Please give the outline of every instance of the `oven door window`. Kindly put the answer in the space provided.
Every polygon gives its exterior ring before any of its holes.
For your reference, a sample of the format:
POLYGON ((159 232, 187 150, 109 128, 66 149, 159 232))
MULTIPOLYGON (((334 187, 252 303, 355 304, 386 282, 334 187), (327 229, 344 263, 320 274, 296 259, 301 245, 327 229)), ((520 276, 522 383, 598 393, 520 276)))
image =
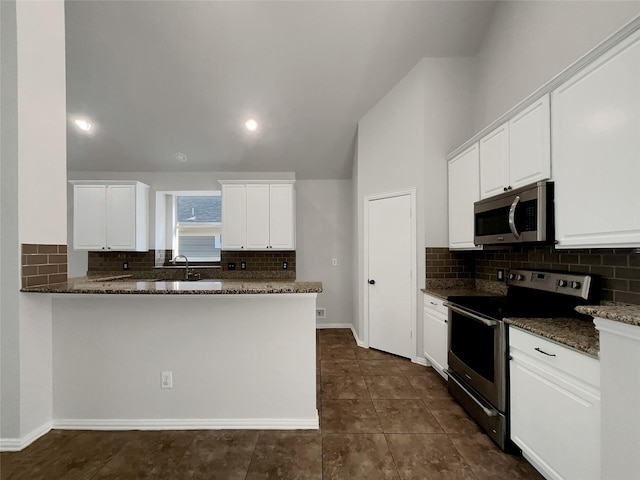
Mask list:
POLYGON ((495 382, 495 347, 496 329, 483 324, 471 318, 456 312, 452 312, 451 325, 451 351, 470 368, 487 380, 491 382, 495 382))

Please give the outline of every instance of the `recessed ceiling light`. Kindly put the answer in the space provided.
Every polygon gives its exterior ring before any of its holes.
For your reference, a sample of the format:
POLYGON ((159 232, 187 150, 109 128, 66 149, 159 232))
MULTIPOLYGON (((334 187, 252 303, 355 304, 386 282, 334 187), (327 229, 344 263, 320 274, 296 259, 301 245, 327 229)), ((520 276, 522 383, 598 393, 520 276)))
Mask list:
POLYGON ((251 118, 245 122, 245 127, 250 131, 256 131, 258 127, 258 123, 255 119, 251 118))
POLYGON ((83 131, 87 132, 91 130, 92 126, 92 124, 87 120, 83 118, 78 118, 74 120, 74 125, 75 123, 76 127, 83 131))
POLYGON ((181 152, 176 152, 175 155, 175 159, 178 161, 183 163, 187 161, 187 155, 181 152))

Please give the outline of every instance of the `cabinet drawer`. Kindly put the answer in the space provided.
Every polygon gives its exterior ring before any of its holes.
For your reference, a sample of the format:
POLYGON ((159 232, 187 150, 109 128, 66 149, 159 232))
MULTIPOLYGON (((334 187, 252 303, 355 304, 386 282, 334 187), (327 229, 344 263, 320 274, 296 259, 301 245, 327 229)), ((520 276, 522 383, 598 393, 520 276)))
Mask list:
POLYGON ((425 309, 429 309, 429 310, 438 312, 444 315, 448 315, 448 308, 444 306, 445 300, 435 296, 424 293, 424 305, 425 309))
POLYGON ((551 341, 509 325, 509 350, 512 357, 522 356, 529 361, 554 368, 564 374, 596 387, 600 387, 600 365, 598 360, 551 341))

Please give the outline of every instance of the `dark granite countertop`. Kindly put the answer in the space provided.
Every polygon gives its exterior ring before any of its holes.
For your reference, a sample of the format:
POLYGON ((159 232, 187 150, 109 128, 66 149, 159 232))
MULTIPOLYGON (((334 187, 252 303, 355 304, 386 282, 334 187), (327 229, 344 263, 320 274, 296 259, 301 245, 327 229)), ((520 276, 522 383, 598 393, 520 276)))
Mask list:
POLYGON ((576 308, 578 312, 600 318, 607 319, 636 326, 640 326, 640 305, 619 305, 604 305, 580 306, 576 308))
POLYGON ((150 281, 143 279, 136 279, 124 276, 101 278, 89 278, 85 277, 70 279, 65 283, 43 286, 22 288, 22 292, 65 294, 269 294, 292 293, 319 293, 323 291, 321 282, 302 282, 278 279, 238 279, 183 281, 150 281))
POLYGON ((509 324, 545 338, 593 357, 598 358, 599 348, 599 335, 592 321, 573 318, 505 318, 504 321, 509 324))

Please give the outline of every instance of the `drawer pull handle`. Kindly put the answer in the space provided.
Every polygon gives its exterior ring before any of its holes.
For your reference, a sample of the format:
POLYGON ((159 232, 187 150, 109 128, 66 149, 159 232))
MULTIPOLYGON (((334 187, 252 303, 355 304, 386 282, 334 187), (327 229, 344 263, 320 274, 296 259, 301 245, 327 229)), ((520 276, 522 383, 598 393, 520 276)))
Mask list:
POLYGON ((551 354, 544 351, 537 347, 536 346, 535 350, 543 354, 549 356, 554 357, 557 355, 555 354, 551 354))
POLYGON ((437 306, 438 304, 434 302, 430 302, 432 301, 428 302, 432 305, 437 306))

